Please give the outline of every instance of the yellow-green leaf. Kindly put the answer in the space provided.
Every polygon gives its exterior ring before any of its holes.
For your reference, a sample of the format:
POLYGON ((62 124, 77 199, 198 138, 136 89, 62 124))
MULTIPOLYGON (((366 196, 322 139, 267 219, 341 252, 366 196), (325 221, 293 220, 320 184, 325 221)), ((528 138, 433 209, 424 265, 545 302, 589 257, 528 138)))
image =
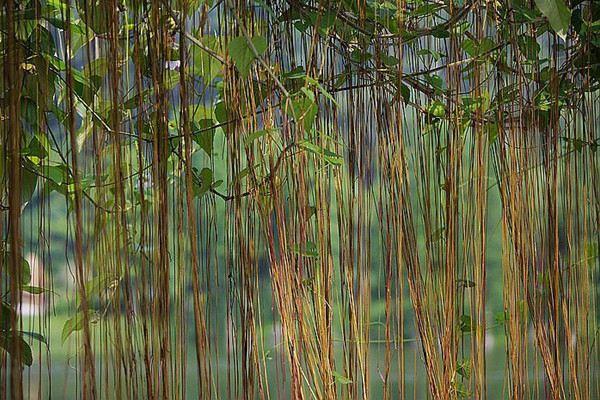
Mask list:
POLYGON ((336 382, 343 385, 349 384, 353 383, 351 382, 353 381, 343 375, 335 371, 332 372, 336 382))

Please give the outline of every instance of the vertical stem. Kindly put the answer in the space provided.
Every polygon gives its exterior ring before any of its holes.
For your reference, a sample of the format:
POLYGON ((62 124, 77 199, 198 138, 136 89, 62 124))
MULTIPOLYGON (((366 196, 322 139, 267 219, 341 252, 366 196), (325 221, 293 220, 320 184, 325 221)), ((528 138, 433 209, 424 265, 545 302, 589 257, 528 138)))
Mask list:
POLYGON ((10 370, 11 398, 18 400, 23 399, 22 376, 22 359, 19 329, 19 320, 21 280, 22 257, 21 230, 21 161, 20 157, 21 151, 21 127, 19 115, 20 103, 20 90, 21 82, 18 75, 19 67, 19 57, 16 42, 15 24, 17 20, 15 16, 15 5, 14 0, 8 0, 6 4, 7 34, 8 39, 6 44, 7 48, 6 64, 7 74, 5 83, 8 87, 8 126, 4 133, 8 137, 9 145, 8 152, 10 169, 8 186, 9 214, 8 222, 10 255, 9 260, 9 275, 10 279, 9 286, 11 306, 15 312, 11 312, 10 324, 13 353, 11 357, 10 370))
POLYGON ((89 327, 89 316, 88 301, 85 286, 85 275, 83 256, 83 242, 82 193, 81 180, 79 174, 77 147, 77 134, 75 126, 75 115, 76 111, 74 102, 71 45, 71 4, 68 0, 66 10, 65 48, 66 66, 67 108, 68 130, 71 154, 71 161, 74 189, 75 231, 75 256, 77 288, 81 306, 83 330, 83 343, 84 359, 82 372, 83 376, 83 400, 95 399, 96 395, 95 380, 95 366, 91 343, 91 339, 89 327))

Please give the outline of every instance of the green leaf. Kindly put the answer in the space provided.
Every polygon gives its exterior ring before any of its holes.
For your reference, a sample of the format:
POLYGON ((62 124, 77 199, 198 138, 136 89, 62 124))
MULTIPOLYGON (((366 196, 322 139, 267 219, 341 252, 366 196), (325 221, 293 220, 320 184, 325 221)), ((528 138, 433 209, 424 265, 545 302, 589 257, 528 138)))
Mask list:
POLYGON ((87 22, 87 26, 97 34, 104 34, 108 31, 110 27, 111 3, 103 1, 99 2, 92 0, 77 0, 76 3, 78 13, 82 20, 87 22), (86 10, 88 14, 86 16, 86 10))
MULTIPOLYGON (((5 176, 4 178, 5 172, 5 164, 7 161, 6 157, 2 157, 2 158, 0 161, 0 182, 5 182, 5 176)), ((0 154, 6 154, 4 151, 3 145, 4 144, 0 143, 0 154)))
POLYGON ((65 178, 66 176, 64 166, 60 165, 62 166, 52 166, 46 167, 45 175, 52 181, 58 185, 61 185, 64 181, 65 183, 65 178))
POLYGON ((192 116, 192 120, 197 123, 198 123, 204 120, 212 120, 214 116, 214 111, 212 107, 201 104, 193 104, 189 106, 190 108, 190 112, 192 116))
POLYGON ((399 62, 398 58, 385 54, 381 54, 381 59, 384 65, 388 67, 392 67, 396 66, 399 62))
POLYGON ((411 90, 409 86, 403 83, 402 82, 400 89, 400 93, 404 101, 406 102, 410 101, 411 90))
POLYGON ((290 71, 282 73, 282 79, 290 79, 288 80, 302 79, 306 78, 306 72, 303 66, 298 66, 296 67, 290 71))
POLYGON ((24 259, 22 259, 21 264, 21 285, 25 285, 29 283, 31 280, 31 269, 28 261, 24 259))
POLYGON ((474 39, 465 39, 461 44, 462 49, 471 57, 477 57, 488 52, 492 50, 496 45, 490 38, 484 38, 479 42, 474 39))
MULTIPOLYGON (((334 104, 337 105, 337 103, 332 95, 322 86, 318 80, 307 76, 306 78, 306 82, 310 83, 310 84, 315 86, 322 95, 329 100, 334 104)), ((304 88, 300 89, 304 91, 304 90, 309 91, 308 89, 304 88)))
POLYGON ((213 171, 209 168, 204 168, 198 173, 194 167, 194 173, 193 177, 194 183, 194 196, 201 197, 209 191, 210 189, 215 187, 219 182, 214 182, 213 171))
POLYGON ((425 75, 424 78, 432 87, 435 91, 438 94, 442 93, 446 90, 446 86, 444 81, 443 78, 438 75, 434 74, 432 75, 425 75))
MULTIPOLYGON (((22 258, 21 261, 20 276, 21 274, 20 281, 20 285, 27 285, 31 280, 31 269, 29 263, 26 259, 22 258)), ((4 253, 5 260, 5 264, 9 266, 10 256, 10 251, 9 253, 8 251, 4 253)))
POLYGON ((31 337, 31 338, 47 345, 48 345, 48 343, 45 337, 39 333, 27 331, 20 331, 21 334, 27 336, 31 337))
MULTIPOLYGON (((209 84, 221 74, 222 68, 221 62, 207 51, 197 46, 192 46, 192 59, 193 57, 192 70, 193 74, 199 76, 204 80, 205 84, 209 84)), ((212 36, 205 36, 199 39, 206 47, 212 50, 216 53, 218 53, 219 47, 220 37, 212 36)))
POLYGON ((470 288, 472 288, 476 286, 475 282, 474 282, 471 280, 463 279, 459 279, 457 282, 459 287, 470 288))
POLYGON ((302 256, 310 258, 319 258, 319 252, 317 247, 315 243, 310 241, 307 241, 303 249, 300 245, 294 245, 293 249, 294 253, 295 253, 302 256))
POLYGON ((213 127, 215 124, 212 119, 202 119, 194 123, 194 131, 193 140, 205 151, 207 155, 212 156, 215 131, 213 127))
POLYGON ((232 183, 240 182, 246 178, 249 174, 250 173, 250 169, 251 168, 247 167, 243 169, 233 178, 232 183))
POLYGON ((122 106, 123 108, 128 110, 133 109, 137 109, 141 99, 142 104, 147 103, 149 100, 151 95, 151 91, 147 89, 140 92, 142 93, 137 93, 131 96, 126 100, 124 100, 124 102, 122 106))
POLYGON ((325 162, 333 165, 338 166, 343 164, 343 157, 331 151, 306 140, 298 142, 298 146, 310 152, 323 158, 325 162))
MULTIPOLYGON (((437 51, 426 48, 417 51, 416 54, 420 56, 430 56, 436 61, 438 61, 443 57, 446 55, 437 51)), ((465 39, 464 43, 465 42, 469 41, 471 39, 465 39)))
POLYGON ((352 382, 353 381, 343 375, 335 371, 332 371, 332 373, 334 377, 336 382, 343 385, 351 384, 352 382))
POLYGON ((466 399, 471 397, 471 393, 465 386, 462 382, 453 382, 453 387, 452 389, 458 399, 466 399))
POLYGON ((34 295, 38 295, 43 293, 47 291, 47 289, 41 287, 25 285, 26 286, 22 286, 21 289, 23 291, 34 295))
POLYGON ((358 49, 356 49, 351 52, 350 57, 351 55, 351 60, 358 63, 364 63, 372 59, 373 55, 371 53, 358 49))
POLYGON ((1 301, 0 306, 0 331, 5 331, 9 329, 10 329, 10 325, 11 317, 14 313, 14 311, 10 304, 1 301))
MULTIPOLYGON (((25 365, 30 367, 33 363, 33 357, 32 353, 31 348, 27 342, 23 339, 21 335, 17 335, 17 344, 20 348, 21 362, 25 365)), ((2 332, 0 335, 0 348, 4 349, 6 352, 12 356, 15 352, 14 343, 14 334, 11 332, 2 332)))
POLYGON ((566 39, 566 35, 568 30, 571 18, 571 12, 563 0, 535 0, 536 5, 541 12, 548 20, 552 28, 557 34, 560 37, 564 40, 566 39))
POLYGON ((448 38, 450 37, 450 33, 448 30, 441 28, 437 28, 430 34, 436 38, 443 39, 448 38))
POLYGON ((475 323, 474 323, 469 315, 462 315, 459 320, 459 327, 462 332, 471 332, 475 331, 475 323))
POLYGON ((295 94, 292 98, 291 105, 291 114, 289 108, 286 110, 294 119, 298 125, 303 127, 307 131, 311 130, 318 113, 318 107, 315 101, 314 93, 304 87, 303 90, 295 94))
POLYGON ((432 102, 428 109, 429 114, 433 116, 434 117, 440 118, 444 117, 445 113, 446 113, 446 109, 445 105, 441 102, 437 100, 433 102, 432 102))
POLYGON ((258 130, 247 135, 244 139, 244 144, 247 146, 251 144, 256 140, 268 134, 268 130, 258 130))
POLYGON ((249 39, 243 36, 240 36, 232 39, 229 43, 228 48, 230 56, 241 75, 244 78, 248 76, 253 61, 267 50, 267 41, 263 36, 259 36, 249 39))
POLYGON ((22 150, 22 154, 28 156, 29 159, 32 160, 36 158, 39 160, 46 158, 48 154, 45 147, 35 135, 29 143, 27 147, 22 150))
POLYGON ((63 327, 62 334, 61 333, 62 342, 64 343, 72 333, 83 329, 84 316, 83 312, 79 311, 75 316, 71 318, 66 321, 63 327))
POLYGON ((220 101, 215 104, 214 110, 214 114, 215 118, 218 122, 223 124, 224 123, 228 122, 229 118, 229 110, 225 102, 224 101, 220 101))
POLYGON ((518 46, 520 50, 525 56, 528 60, 536 60, 538 54, 540 50, 540 47, 535 37, 530 36, 526 35, 518 35, 518 46))
MULTIPOLYGON (((410 15, 413 16, 425 16, 434 15, 443 8, 442 4, 429 3, 425 3, 420 5, 411 11, 410 10, 410 15)), ((421 3, 416 3, 419 4, 421 3)))
POLYGON ((270 136, 280 131, 276 128, 271 128, 269 129, 259 130, 251 133, 247 135, 244 139, 244 142, 246 146, 250 145, 252 142, 264 136, 270 136))
POLYGON ((496 313, 494 319, 497 325, 501 326, 505 325, 508 321, 509 319, 509 315, 507 311, 502 311, 504 312, 500 312, 496 313))
POLYGON ((112 290, 116 288, 120 282, 120 278, 115 275, 106 275, 102 274, 93 278, 86 282, 85 286, 86 294, 88 299, 95 295, 99 296, 108 290, 112 290))
POLYGON ((464 359, 458 363, 456 372, 461 376, 466 379, 469 379, 471 375, 471 364, 469 359, 464 359))
POLYGON ((21 187, 22 205, 26 205, 31 199, 35 191, 37 184, 38 176, 30 170, 36 167, 31 163, 27 163, 27 166, 21 169, 22 173, 21 178, 22 176, 21 187))

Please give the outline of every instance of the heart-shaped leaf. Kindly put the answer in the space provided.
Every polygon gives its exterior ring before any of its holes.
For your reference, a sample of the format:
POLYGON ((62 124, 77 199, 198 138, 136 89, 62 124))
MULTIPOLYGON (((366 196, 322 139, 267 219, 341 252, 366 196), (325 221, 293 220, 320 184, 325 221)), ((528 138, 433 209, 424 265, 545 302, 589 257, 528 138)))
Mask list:
POLYGON ((249 38, 242 36, 234 38, 230 41, 228 46, 229 54, 240 74, 244 78, 248 76, 253 61, 264 53, 268 46, 265 37, 260 36, 249 38))

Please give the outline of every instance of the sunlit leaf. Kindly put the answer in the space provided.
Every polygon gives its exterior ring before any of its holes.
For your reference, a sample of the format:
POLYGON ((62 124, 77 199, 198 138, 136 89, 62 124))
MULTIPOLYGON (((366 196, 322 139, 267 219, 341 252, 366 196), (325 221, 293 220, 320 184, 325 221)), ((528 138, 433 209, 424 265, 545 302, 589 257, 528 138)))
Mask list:
POLYGON ((433 102, 429 106, 428 110, 429 114, 434 117, 441 118, 445 116, 446 112, 446 106, 441 102, 437 100, 433 102))

